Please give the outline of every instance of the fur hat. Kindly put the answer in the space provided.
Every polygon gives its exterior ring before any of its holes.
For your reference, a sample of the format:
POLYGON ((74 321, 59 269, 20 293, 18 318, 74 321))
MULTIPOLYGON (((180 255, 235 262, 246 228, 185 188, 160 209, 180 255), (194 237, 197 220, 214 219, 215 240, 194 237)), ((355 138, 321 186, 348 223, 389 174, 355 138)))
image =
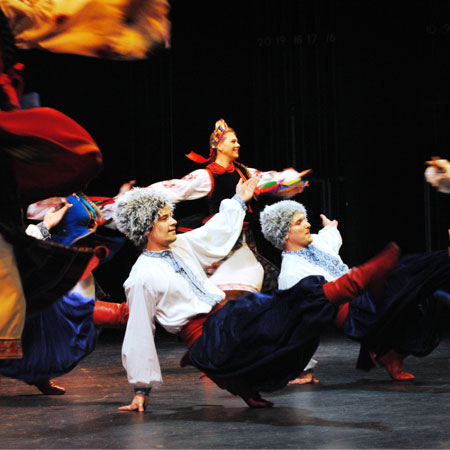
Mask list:
POLYGON ((284 246, 285 240, 290 228, 292 219, 296 212, 300 212, 304 214, 307 219, 307 213, 305 208, 301 203, 291 200, 283 200, 271 205, 267 205, 260 215, 260 220, 262 232, 265 238, 277 248, 282 250, 284 246))
POLYGON ((140 248, 144 248, 147 242, 147 236, 153 230, 153 225, 159 217, 160 211, 168 204, 173 211, 173 206, 164 194, 151 188, 134 188, 120 196, 116 203, 114 213, 114 218, 117 228, 135 245, 140 248))

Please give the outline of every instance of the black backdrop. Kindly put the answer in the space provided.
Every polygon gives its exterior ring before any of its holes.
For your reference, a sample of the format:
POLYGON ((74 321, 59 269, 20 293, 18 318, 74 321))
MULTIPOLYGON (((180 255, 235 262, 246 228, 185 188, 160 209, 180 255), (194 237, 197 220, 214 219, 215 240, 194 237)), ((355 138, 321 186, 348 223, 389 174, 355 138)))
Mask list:
MULTIPOLYGON (((435 155, 449 157, 450 131, 450 1, 431 0, 419 2, 320 0, 247 0, 224 2, 191 2, 172 0, 172 44, 170 49, 157 49, 148 60, 129 62, 105 61, 70 55, 58 55, 35 51, 21 51, 21 59, 26 65, 26 89, 40 93, 42 104, 61 110, 82 124, 95 138, 104 154, 105 169, 86 191, 93 195, 114 195, 123 182, 133 179, 140 185, 183 175, 196 167, 182 155, 192 150, 207 155, 208 139, 216 120, 222 117, 237 131, 241 146, 241 160, 249 166, 265 170, 294 166, 299 169, 312 168, 311 186, 296 198, 307 206, 314 230, 318 230, 321 211, 339 220, 344 242, 341 253, 345 261, 353 266, 377 252, 388 240, 394 240, 408 253, 447 247, 450 222, 450 196, 438 193, 423 182, 424 161, 435 155)), ((98 270, 100 277, 121 285, 135 254, 126 248, 110 266, 98 270)), ((269 257, 278 258, 270 248, 263 248, 269 257)))

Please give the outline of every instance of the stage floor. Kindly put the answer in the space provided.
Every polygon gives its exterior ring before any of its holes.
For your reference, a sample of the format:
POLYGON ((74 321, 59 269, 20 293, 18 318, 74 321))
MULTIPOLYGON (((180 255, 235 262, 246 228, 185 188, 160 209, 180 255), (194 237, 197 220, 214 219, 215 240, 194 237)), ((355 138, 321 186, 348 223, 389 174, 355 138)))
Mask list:
POLYGON ((301 386, 289 386, 280 391, 264 396, 276 403, 272 409, 256 410, 247 408, 242 400, 220 389, 192 367, 180 368, 178 363, 186 348, 173 336, 159 333, 157 343, 165 384, 151 393, 149 407, 145 413, 119 412, 117 408, 130 402, 133 394, 121 364, 121 331, 106 331, 101 335, 97 348, 70 373, 56 380, 68 390, 64 396, 43 396, 33 387, 19 381, 1 377, 0 382, 0 448, 150 448, 155 449, 336 448, 450 448, 450 338, 445 338, 437 350, 425 358, 408 357, 404 367, 416 375, 415 382, 392 382, 383 369, 379 368, 367 373, 354 370, 359 345, 336 335, 329 335, 324 338, 316 357, 319 361, 316 372, 320 384, 301 386))

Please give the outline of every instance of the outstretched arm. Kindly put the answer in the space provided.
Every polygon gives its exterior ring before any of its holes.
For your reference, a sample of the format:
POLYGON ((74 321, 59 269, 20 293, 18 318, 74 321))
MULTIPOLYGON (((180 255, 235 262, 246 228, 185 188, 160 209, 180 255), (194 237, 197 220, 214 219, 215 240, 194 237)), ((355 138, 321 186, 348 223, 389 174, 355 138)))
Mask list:
POLYGON ((338 229, 338 220, 331 220, 323 214, 319 215, 322 220, 323 227, 318 233, 314 239, 314 244, 323 249, 337 255, 339 254, 339 250, 342 244, 342 238, 340 233, 338 229))
POLYGON ((331 220, 327 218, 324 214, 320 214, 320 218, 322 219, 322 225, 323 227, 330 226, 337 228, 338 228, 338 221, 336 220, 331 220))
POLYGON ((136 181, 137 180, 130 180, 130 181, 123 184, 122 185, 119 190, 115 197, 118 197, 131 190, 134 185, 135 185, 136 181))
MULTIPOLYGON (((148 404, 151 387, 157 387, 162 384, 162 376, 154 339, 155 326, 154 319, 156 312, 157 294, 139 279, 135 282, 125 282, 124 286, 130 313, 122 347, 122 362, 127 374, 128 382, 134 387, 134 398, 130 404, 120 407, 120 411, 144 411, 148 404)), ((154 273, 150 270, 148 282, 150 286, 154 285, 153 279, 158 279, 159 273, 154 273)))
POLYGON ((194 200, 205 197, 210 193, 212 186, 212 181, 208 171, 205 169, 198 169, 179 179, 174 179, 153 183, 148 186, 165 194, 170 202, 176 203, 189 200, 194 200))
POLYGON ((247 208, 245 202, 252 198, 258 179, 253 177, 246 181, 240 180, 236 187, 236 198, 222 200, 220 207, 219 212, 213 215, 211 219, 202 226, 186 233, 179 235, 177 240, 178 246, 185 245, 189 246, 190 255, 195 257, 199 264, 204 268, 221 259, 228 254, 239 237, 247 208))
POLYGON ((256 169, 247 168, 248 172, 253 176, 257 175, 259 178, 259 182, 256 191, 256 195, 265 194, 281 198, 290 198, 297 194, 301 193, 309 185, 307 180, 303 179, 312 169, 308 169, 300 172, 292 168, 285 169, 279 172, 275 171, 262 172, 256 169))

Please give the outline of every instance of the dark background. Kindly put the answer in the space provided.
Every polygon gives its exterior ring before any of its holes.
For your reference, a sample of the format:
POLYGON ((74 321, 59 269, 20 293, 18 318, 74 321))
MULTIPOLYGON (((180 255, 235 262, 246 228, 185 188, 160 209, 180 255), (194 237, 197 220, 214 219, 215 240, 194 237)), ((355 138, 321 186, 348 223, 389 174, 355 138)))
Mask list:
MULTIPOLYGON (((130 62, 105 60, 32 51, 21 51, 21 59, 26 65, 26 90, 39 92, 42 105, 54 107, 75 119, 93 135, 104 155, 104 171, 88 187, 86 194, 113 196, 124 182, 134 179, 142 186, 173 177, 178 178, 199 167, 183 156, 192 150, 207 155, 209 136, 217 119, 223 118, 236 130, 241 144, 241 161, 251 167, 267 170, 294 166, 299 170, 312 168, 311 187, 295 198, 306 205, 314 232, 320 227, 319 214, 323 212, 337 220, 344 240, 341 255, 349 265, 358 264, 378 251, 390 240, 395 240, 406 254, 444 248, 449 244, 450 196, 436 192, 423 181, 424 162, 432 156, 450 157, 450 1, 396 2, 392 1, 282 0, 252 0, 236 2, 192 2, 173 0, 171 4, 172 40, 170 49, 157 49, 147 60, 130 62)), ((96 269, 101 283, 117 297, 135 254, 126 246, 107 267, 96 269)), ((278 254, 264 244, 260 251, 277 261, 278 254)))

